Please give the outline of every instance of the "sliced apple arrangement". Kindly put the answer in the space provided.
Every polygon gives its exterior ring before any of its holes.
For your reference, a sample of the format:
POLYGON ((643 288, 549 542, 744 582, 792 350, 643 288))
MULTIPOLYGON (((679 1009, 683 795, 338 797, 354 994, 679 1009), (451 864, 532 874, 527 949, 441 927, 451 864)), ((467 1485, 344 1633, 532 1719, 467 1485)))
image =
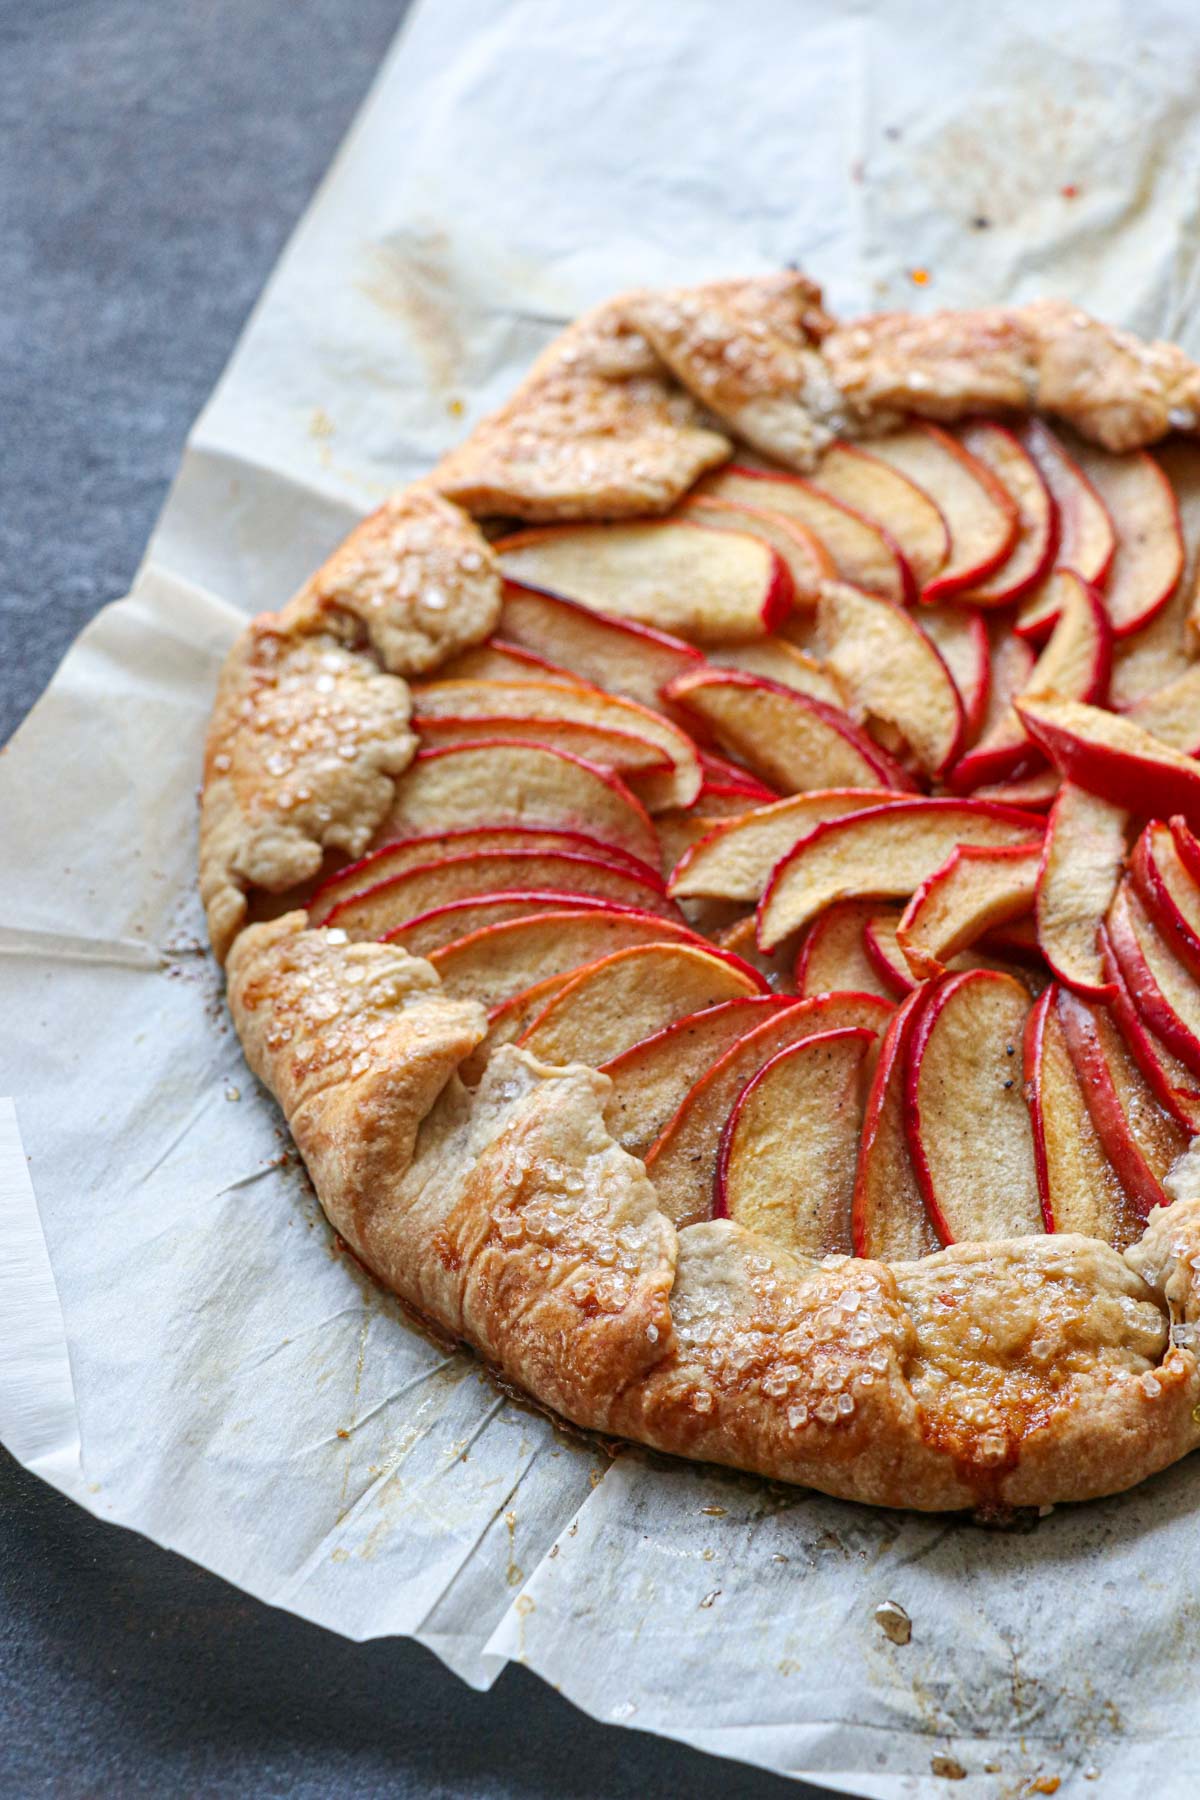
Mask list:
POLYGON ((497 1044, 514 1042, 548 1063, 589 1062, 610 1077, 609 1129, 645 1165, 676 1224, 729 1216, 801 1254, 913 1259, 958 1240, 1078 1230, 1123 1247, 1139 1235, 1172 1163, 1200 1128, 1200 686, 1192 602, 1200 527, 1200 449, 1180 443, 1114 456, 1031 419, 1015 427, 981 418, 950 428, 917 422, 865 446, 833 443, 807 478, 753 461, 711 473, 665 520, 540 526, 497 539, 506 592, 494 636, 413 686, 413 723, 422 745, 368 854, 328 872, 308 902, 311 921, 428 956, 449 992, 483 1000, 490 1031, 462 1073, 474 1080, 497 1044))

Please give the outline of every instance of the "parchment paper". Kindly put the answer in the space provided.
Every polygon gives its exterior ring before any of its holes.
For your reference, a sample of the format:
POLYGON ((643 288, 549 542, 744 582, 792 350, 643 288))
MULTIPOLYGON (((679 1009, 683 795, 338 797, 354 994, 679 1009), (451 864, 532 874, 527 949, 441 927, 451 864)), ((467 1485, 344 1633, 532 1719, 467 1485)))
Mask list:
POLYGON ((463 1355, 446 1355, 337 1255, 277 1116, 242 1064, 193 898, 195 786, 216 669, 246 610, 277 605, 363 510, 464 432, 573 312, 627 283, 687 280, 798 261, 825 281, 836 307, 965 303, 1057 292, 1197 351, 1200 16, 1184 5, 821 6, 810 0, 439 1, 417 10, 193 433, 133 593, 86 630, 0 764, 4 880, 0 917, 1 1086, 16 1102, 0 1112, 0 1437, 23 1462, 101 1516, 135 1527, 261 1596, 353 1637, 412 1633, 476 1686, 519 1657, 592 1713, 865 1796, 926 1796, 962 1767, 954 1793, 997 1798, 1061 1779, 1060 1794, 1191 1796, 1200 1728, 1193 1660, 1200 1606, 1200 1491, 1192 1462, 1113 1502, 1055 1513, 1021 1536, 856 1508, 630 1452, 615 1463, 496 1393, 463 1355), (872 1620, 885 1598, 912 1614, 912 1643, 894 1646, 872 1620))

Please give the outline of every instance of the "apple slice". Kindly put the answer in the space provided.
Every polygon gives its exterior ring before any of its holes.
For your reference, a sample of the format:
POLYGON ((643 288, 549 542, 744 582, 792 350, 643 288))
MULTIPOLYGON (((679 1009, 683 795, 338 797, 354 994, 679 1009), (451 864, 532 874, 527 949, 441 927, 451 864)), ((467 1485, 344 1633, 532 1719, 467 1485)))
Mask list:
POLYGON ((896 941, 913 974, 920 979, 938 977, 957 953, 975 944, 989 929, 1028 912, 1033 906, 1042 846, 1036 843, 998 846, 959 845, 913 894, 897 925, 896 941))
POLYGON ((911 572, 894 542, 878 524, 797 475, 733 465, 707 476, 698 490, 701 496, 765 508, 805 527, 822 543, 841 579, 901 602, 913 596, 914 586, 911 572))
POLYGON ((737 531, 759 538, 775 550, 788 568, 792 581, 794 609, 809 610, 815 607, 822 581, 836 576, 836 567, 825 545, 805 524, 764 507, 700 494, 687 499, 676 514, 714 529, 737 531))
POLYGON ((605 1120, 615 1139, 631 1154, 642 1157, 683 1103, 689 1091, 732 1046, 753 1029, 796 1005, 791 997, 760 996, 726 1002, 676 1021, 600 1066, 612 1085, 605 1106, 605 1120))
POLYGON ((882 907, 872 901, 870 914, 863 928, 863 952, 885 991, 892 999, 905 1000, 919 985, 895 936, 904 909, 899 906, 882 907))
POLYGON ((1172 489, 1179 512, 1185 552, 1184 570, 1167 604, 1142 628, 1120 640, 1115 647, 1111 703, 1124 711, 1143 697, 1167 686, 1189 670, 1195 648, 1188 623, 1197 587, 1197 575, 1200 564, 1200 445, 1182 438, 1173 438, 1155 447, 1154 454, 1172 489))
POLYGON ((529 680, 544 682, 556 680, 572 684, 574 679, 570 670, 494 636, 480 644, 470 647, 440 666, 437 672, 440 680, 482 680, 507 682, 529 680))
POLYGON ((713 897, 757 903, 777 863, 817 826, 852 814, 902 802, 911 796, 884 789, 834 788, 788 797, 720 825, 682 858, 669 879, 669 890, 675 898, 713 897))
POLYGON ((1032 1127, 1036 1172, 1046 1232, 1077 1232, 1107 1241, 1122 1250, 1142 1233, 1145 1221, 1132 1207, 1094 1126, 1059 1013, 1060 988, 1053 983, 1041 995, 1027 1018, 1024 1041, 1024 1074, 1032 1127))
POLYGON ((904 1123, 908 1050, 915 1018, 925 1002, 925 990, 913 991, 890 1019, 884 1034, 866 1103, 852 1207, 853 1255, 890 1262, 914 1260, 939 1249, 941 1243, 932 1225, 913 1169, 904 1123))
POLYGON ((858 1027, 821 1033, 781 1049, 746 1083, 730 1111, 720 1140, 714 1184, 713 1216, 729 1219, 802 1256, 850 1254, 852 1201, 863 1111, 864 1061, 877 1036, 873 1030, 858 1027))
POLYGON ((626 699, 580 683, 575 687, 549 682, 434 681, 413 685, 413 727, 423 736, 449 731, 497 736, 542 732, 550 742, 552 733, 575 729, 598 734, 603 743, 615 746, 596 760, 644 774, 665 769, 671 771, 658 798, 661 805, 688 806, 700 792, 701 776, 694 746, 685 734, 659 714, 626 699))
POLYGON ((936 498, 950 534, 950 552, 940 571, 922 588, 921 599, 932 603, 977 587, 1006 560, 1016 541, 1019 523, 1017 505, 1006 488, 989 469, 939 426, 920 422, 872 442, 872 452, 936 498))
POLYGON ((1049 816, 1037 886, 1036 914, 1038 938, 1043 954, 1059 980, 1078 993, 1107 999, 1111 990, 1104 971, 1099 932, 1114 897, 1124 864, 1128 813, 1068 781, 1062 787, 1049 816))
MULTIPOLYGON (((947 603, 923 606, 918 617, 920 627, 931 641, 948 669, 960 697, 964 718, 964 741, 972 744, 984 726, 991 686, 991 646, 984 615, 979 609, 947 603)), ((1019 678, 1018 686, 1028 675, 1027 667, 1019 678)))
POLYGON ((1106 924, 1101 933, 1105 975, 1112 989, 1108 1004, 1130 1052, 1160 1107, 1190 1135, 1200 1131, 1200 1088, 1195 1075, 1178 1060, 1146 1022, 1136 1007, 1112 947, 1111 939, 1106 924))
POLYGON ((880 1032, 893 1009, 877 996, 837 993, 798 1000, 737 1041, 691 1089, 644 1157, 646 1168, 656 1188, 660 1205, 678 1227, 709 1217, 720 1138, 731 1108, 746 1082, 781 1048, 825 1031, 857 1026, 880 1032))
POLYGON ((1161 1182, 1175 1160, 1187 1147, 1188 1137, 1159 1107, 1126 1047, 1117 1026, 1101 1007, 1091 1006, 1065 989, 1059 991, 1057 1010, 1069 1052, 1099 1141, 1133 1207, 1145 1219, 1154 1207, 1170 1204, 1161 1182))
POLYGON ((565 598, 506 582, 497 636, 528 654, 544 658, 583 681, 654 710, 662 710, 661 691, 666 682, 702 662, 701 654, 690 644, 650 627, 600 613, 565 598))
MULTIPOLYGON (((1200 890, 1187 863, 1181 858, 1175 831, 1159 820, 1150 820, 1140 834, 1131 857, 1130 872, 1140 898, 1152 922, 1176 956, 1200 981, 1200 890)), ((1177 826, 1190 851, 1197 842, 1181 819, 1177 826)))
POLYGON ((861 446, 838 439, 823 452, 814 472, 815 485, 822 491, 880 525, 900 550, 919 589, 940 572, 950 553, 950 534, 943 516, 933 497, 903 474, 861 446))
POLYGON ((849 897, 909 898, 960 843, 993 846, 1041 842, 1043 822, 1034 816, 991 804, 949 799, 916 798, 819 824, 776 864, 759 905, 759 944, 768 952, 835 900, 849 897))
POLYGON ((878 909, 874 901, 848 901, 830 907, 816 919, 806 935, 796 961, 794 984, 797 992, 803 996, 839 991, 872 993, 889 1000, 894 998, 894 991, 868 955, 864 943, 864 929, 878 909))
POLYGON ((438 971, 444 990, 454 997, 475 999, 489 1011, 552 975, 569 973, 628 947, 674 941, 707 950, 707 944, 689 928, 648 912, 599 907, 582 911, 548 910, 489 924, 450 941, 432 952, 429 959, 438 971))
POLYGON ((347 931, 354 938, 378 938, 398 926, 453 900, 521 889, 550 888, 564 892, 576 891, 678 918, 678 911, 649 874, 639 876, 632 868, 590 856, 560 852, 531 850, 491 851, 441 858, 415 866, 340 901, 322 922, 347 931))
POLYGON ((642 862, 653 864, 658 860, 654 827, 645 809, 616 774, 557 748, 497 737, 474 744, 422 750, 397 782, 392 808, 376 834, 377 842, 459 827, 519 824, 534 828, 580 830, 642 862))
POLYGON ((494 925, 547 912, 568 916, 592 912, 641 914, 643 909, 577 893, 539 889, 499 892, 457 900, 433 908, 384 933, 382 941, 396 943, 414 956, 429 957, 445 945, 494 925))
POLYGON ((1078 464, 1106 508, 1116 533, 1116 548, 1103 593, 1115 637, 1120 638, 1140 629, 1167 603, 1183 571, 1184 550, 1179 515, 1171 486, 1161 466, 1147 450, 1136 450, 1117 455, 1080 440, 1073 450, 1078 464))
POLYGON ((620 949, 578 970, 525 1029, 517 1044, 541 1061, 558 1065, 579 1061, 595 1065, 607 1062, 646 1038, 689 1015, 730 1000, 748 998, 767 990, 758 972, 726 953, 685 943, 648 943, 620 949))
POLYGON ((940 776, 957 758, 963 741, 964 717, 958 690, 937 648, 909 613, 889 600, 840 583, 827 583, 817 609, 822 633, 829 647, 826 663, 861 714, 885 722, 901 734, 919 767, 930 777, 940 776))
POLYGON ((1164 687, 1144 696, 1129 707, 1126 716, 1135 724, 1161 742, 1194 757, 1200 749, 1200 663, 1196 663, 1164 687))
POLYGON ((450 857, 460 857, 486 851, 536 850, 545 853, 589 856, 628 869, 661 890, 656 869, 579 832, 538 829, 513 825, 501 827, 456 827, 443 833, 428 833, 388 842, 330 876, 315 892, 308 908, 310 926, 324 925, 338 904, 411 868, 450 857))
POLYGON ((701 643, 736 641, 767 635, 789 614, 793 603, 792 575, 777 551, 752 534, 718 531, 690 519, 615 524, 575 524, 526 530, 494 543, 506 579, 576 600, 586 606, 701 643))
POLYGON ((1006 782, 986 784, 971 790, 971 798, 988 800, 1035 812, 1047 812, 1060 790, 1062 783, 1057 770, 1051 767, 1036 769, 1023 776, 1019 775, 1006 782))
POLYGON ((1126 880, 1119 887, 1107 920, 1108 939, 1133 1002, 1149 1029, 1160 1038, 1168 1050, 1195 1076, 1200 1076, 1200 990, 1188 971, 1154 927, 1132 885, 1126 880))
POLYGON ((664 694, 711 731, 724 749, 742 760, 772 786, 787 793, 846 786, 912 789, 912 782, 903 769, 839 710, 781 685, 741 671, 706 668, 671 682, 664 694))
POLYGON ((1070 699, 1021 698, 1016 705, 1029 732, 1052 759, 1065 778, 1131 812, 1144 813, 1151 804, 1159 816, 1179 813, 1191 824, 1200 823, 1200 763, 1162 743, 1128 719, 1070 699))
POLYGON ((1001 1239, 1037 1233, 1043 1229, 1031 1124, 1023 1092, 1022 1042, 1030 1001, 1028 991, 1012 977, 983 969, 947 976, 930 988, 914 1027, 908 1055, 905 1121, 914 1173, 941 1242, 1001 1239))
POLYGON ((736 669, 761 677, 779 686, 787 687, 839 709, 846 708, 846 694, 839 682, 822 661, 798 649, 784 639, 771 637, 752 644, 735 646, 710 652, 708 660, 712 666, 736 669))
POLYGON ((1018 519, 1017 535, 1009 555, 991 576, 972 587, 968 597, 979 606, 996 606, 1010 603, 1026 595, 1046 574, 1053 563, 1059 535, 1058 510, 1037 464, 1014 432, 989 420, 971 420, 959 427, 956 436, 965 449, 992 472, 1016 504, 1018 519))
MULTIPOLYGON (((1077 463, 1040 419, 1032 418, 1020 429, 1018 436, 1040 472, 1058 511, 1059 539, 1056 554, 1056 567, 1069 569, 1089 585, 1101 587, 1108 575, 1116 549, 1116 534, 1105 505, 1077 463)), ((1019 634, 1039 643, 1056 624, 1062 594, 1051 570, 1026 596, 1016 626, 1019 634)))
POLYGON ((1105 609, 1097 593, 1065 570, 1059 574, 1063 588, 1058 623, 1015 702, 951 771, 950 784, 956 792, 966 792, 984 783, 994 783, 1029 771, 1024 764, 1041 761, 1031 747, 1020 713, 1020 703, 1051 694, 1090 703, 1104 702, 1111 670, 1111 631, 1105 609))

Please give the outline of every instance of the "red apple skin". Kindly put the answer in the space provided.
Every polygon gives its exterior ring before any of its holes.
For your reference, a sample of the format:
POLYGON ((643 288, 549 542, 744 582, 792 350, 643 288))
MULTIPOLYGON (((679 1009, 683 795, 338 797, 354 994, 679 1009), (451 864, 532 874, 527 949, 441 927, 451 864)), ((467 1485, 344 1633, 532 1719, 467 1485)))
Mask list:
MULTIPOLYGON (((1040 492, 1040 502, 1045 512, 1037 558, 1019 579, 1005 584, 1006 563, 1002 563, 983 585, 989 605, 1010 604, 1022 598, 1040 582, 1053 566, 1060 539, 1060 522, 1059 509, 1041 468, 1016 433, 992 420, 982 418, 963 421, 962 430, 968 439, 974 430, 990 432, 1007 441, 1012 449, 1023 458, 1040 492)), ((1020 532, 1007 560, 1012 561, 1021 543, 1020 532)), ((997 474, 996 479, 1005 487, 1003 477, 997 474)))
POLYGON ((1149 756, 1131 755, 1077 736, 1053 722, 1024 718, 1028 729, 1066 778, 1138 816, 1145 813, 1148 798, 1153 800, 1158 815, 1179 813, 1192 827, 1200 822, 1200 761, 1194 773, 1150 760, 1149 756))
POLYGON ((1196 1131, 1200 1113, 1200 1092, 1183 1091, 1175 1087, 1161 1059, 1157 1040, 1137 1010, 1115 954, 1107 925, 1101 925, 1100 941, 1106 975, 1111 991, 1108 1004, 1131 1054, 1159 1105, 1180 1125, 1190 1133, 1196 1131))
POLYGON ((1057 998, 1058 1015, 1065 1034, 1071 1059, 1079 1077, 1084 1099, 1100 1144, 1134 1207, 1145 1218, 1155 1206, 1167 1205, 1166 1195, 1150 1169, 1130 1131, 1086 1001, 1060 987, 1057 998))
POLYGON ((1169 823, 1177 852, 1182 862, 1193 880, 1200 886, 1200 843, 1184 818, 1178 814, 1170 818, 1169 823))
POLYGON ((1150 820, 1138 837, 1129 864, 1131 877, 1147 912, 1167 943, 1182 963, 1200 980, 1200 937, 1180 907, 1168 884, 1163 864, 1163 856, 1174 853, 1189 879, 1194 879, 1188 866, 1178 854, 1174 832, 1160 821, 1150 820))
POLYGON ((729 1159, 740 1111, 746 1100, 780 1060, 796 1054, 810 1053, 813 1045, 828 1045, 836 1041, 853 1041, 861 1044, 864 1056, 876 1039, 876 1034, 867 1027, 845 1027, 818 1034, 797 1043, 786 1045, 778 1051, 747 1081, 730 1110, 721 1133, 714 1177, 713 1218, 730 1218, 727 1201, 727 1179, 729 1159))
POLYGON ((1107 920, 1108 940, 1135 1007, 1145 1023, 1162 1041, 1167 1050, 1194 1075, 1200 1076, 1200 1043, 1166 1000, 1145 958, 1130 917, 1125 892, 1120 889, 1107 920))
POLYGON ((1051 1202, 1051 1188, 1042 1109, 1037 1099, 1037 1074, 1048 1015, 1056 1002, 1057 984, 1052 982, 1039 997, 1027 1017, 1023 1045, 1023 1073, 1032 1129, 1038 1189, 1044 1226, 1047 1233, 1054 1233, 1057 1228, 1051 1202))
POLYGON ((885 953, 875 929, 873 920, 864 927, 863 946, 865 955, 881 981, 896 998, 902 1001, 913 994, 919 984, 910 972, 904 971, 885 953))
POLYGON ((885 1103, 888 1085, 896 1062, 904 1064, 907 1058, 914 1020, 925 1003, 926 990, 914 988, 898 1008, 884 1032, 864 1114, 860 1160, 860 1178, 856 1181, 852 1206, 852 1249, 855 1257, 868 1258, 870 1222, 866 1215, 867 1199, 863 1177, 868 1153, 876 1140, 885 1103))
MULTIPOLYGON (((1033 417, 1017 435, 1035 463, 1055 503, 1059 529, 1055 552, 1059 565, 1075 570, 1083 581, 1102 588, 1115 555, 1116 539, 1107 508, 1082 470, 1040 418, 1033 417), (1094 543, 1087 560, 1081 560, 1080 553, 1088 548, 1079 542, 1079 521, 1081 498, 1107 523, 1107 532, 1094 543)), ((1057 611, 1043 610, 1035 605, 1032 616, 1018 617, 1014 627, 1018 636, 1039 645, 1051 634, 1058 617, 1057 611)))

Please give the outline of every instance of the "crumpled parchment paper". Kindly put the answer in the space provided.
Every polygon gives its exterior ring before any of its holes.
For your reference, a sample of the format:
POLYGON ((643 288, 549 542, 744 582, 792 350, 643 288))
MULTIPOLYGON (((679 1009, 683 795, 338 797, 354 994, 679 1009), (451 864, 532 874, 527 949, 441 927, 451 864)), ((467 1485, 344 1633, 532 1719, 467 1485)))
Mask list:
POLYGON ((837 308, 971 303, 1055 292, 1199 351, 1200 16, 1177 0, 937 9, 908 0, 846 6, 807 0, 605 0, 440 0, 417 9, 192 435, 133 593, 87 629, 0 764, 5 869, 0 900, 1 1087, 16 1103, 0 1110, 0 1437, 23 1462, 101 1516, 135 1527, 267 1599, 353 1637, 411 1633, 477 1686, 517 1657, 592 1713, 879 1800, 953 1792, 992 1799, 1026 1793, 1191 1796, 1200 1731, 1193 1649, 1200 1623, 1200 1488, 1191 1462, 1113 1502, 1053 1513, 1025 1535, 872 1511, 631 1452, 615 1462, 498 1393, 467 1358, 428 1341, 336 1251, 273 1107, 246 1076, 193 895, 196 781, 216 670, 246 611, 276 606, 364 510, 462 434, 571 314, 623 285, 696 279, 797 261, 823 280, 837 308), (893 1644, 873 1615, 889 1599, 911 1614, 911 1643, 893 1644))

